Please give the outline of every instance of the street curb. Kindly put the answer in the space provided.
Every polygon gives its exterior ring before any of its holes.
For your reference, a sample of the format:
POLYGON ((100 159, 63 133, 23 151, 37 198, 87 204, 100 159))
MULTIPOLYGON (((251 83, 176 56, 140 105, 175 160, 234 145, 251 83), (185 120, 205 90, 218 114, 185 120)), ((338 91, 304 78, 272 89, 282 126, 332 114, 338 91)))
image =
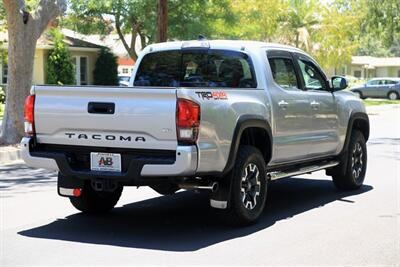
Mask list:
POLYGON ((0 165, 11 163, 15 161, 22 160, 21 156, 21 152, 20 148, 14 147, 0 147, 0 165))

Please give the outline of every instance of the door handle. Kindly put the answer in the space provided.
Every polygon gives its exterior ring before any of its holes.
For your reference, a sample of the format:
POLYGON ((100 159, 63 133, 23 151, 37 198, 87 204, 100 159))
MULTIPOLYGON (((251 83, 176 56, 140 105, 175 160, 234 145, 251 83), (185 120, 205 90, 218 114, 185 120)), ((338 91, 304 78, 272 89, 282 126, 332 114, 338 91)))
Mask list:
POLYGON ((314 100, 314 101, 311 102, 310 105, 313 110, 318 110, 320 106, 320 103, 314 100))
POLYGON ((88 105, 88 113, 97 114, 114 114, 115 112, 115 104, 113 103, 94 102, 93 102, 89 102, 88 105))
POLYGON ((286 110, 289 104, 284 100, 280 100, 282 101, 278 102, 278 105, 281 109, 286 110))

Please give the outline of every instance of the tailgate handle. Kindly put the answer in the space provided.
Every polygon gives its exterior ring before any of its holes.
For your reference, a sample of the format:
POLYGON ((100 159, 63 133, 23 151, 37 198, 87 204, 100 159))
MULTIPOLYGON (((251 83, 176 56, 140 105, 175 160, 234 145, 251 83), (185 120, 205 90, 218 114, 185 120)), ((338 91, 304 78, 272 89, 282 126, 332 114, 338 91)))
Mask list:
POLYGON ((97 114, 114 114, 115 112, 115 103, 111 103, 93 102, 89 102, 88 105, 88 113, 97 114))

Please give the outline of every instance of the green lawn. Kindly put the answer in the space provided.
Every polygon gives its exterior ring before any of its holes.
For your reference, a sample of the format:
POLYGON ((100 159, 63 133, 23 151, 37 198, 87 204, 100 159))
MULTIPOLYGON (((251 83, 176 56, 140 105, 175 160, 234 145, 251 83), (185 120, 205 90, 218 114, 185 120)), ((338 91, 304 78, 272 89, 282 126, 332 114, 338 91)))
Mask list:
POLYGON ((0 104, 0 120, 4 119, 3 118, 4 110, 4 104, 0 104))
POLYGON ((393 100, 377 99, 367 99, 363 101, 366 106, 375 106, 379 105, 396 104, 400 104, 400 100, 393 100))

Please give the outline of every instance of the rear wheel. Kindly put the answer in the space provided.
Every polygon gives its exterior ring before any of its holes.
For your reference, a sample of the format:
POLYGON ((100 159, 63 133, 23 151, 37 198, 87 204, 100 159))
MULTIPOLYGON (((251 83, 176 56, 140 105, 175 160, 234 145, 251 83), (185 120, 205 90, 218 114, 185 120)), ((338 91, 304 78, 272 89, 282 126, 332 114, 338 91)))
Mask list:
POLYGON ((219 210, 217 211, 224 221, 230 224, 237 225, 247 225, 256 221, 262 213, 265 206, 267 189, 267 179, 264 158, 259 150, 251 146, 240 146, 234 168, 230 175, 231 183, 231 190, 228 208, 225 210, 219 210))
POLYGON ((340 189, 347 190, 354 190, 360 188, 362 185, 365 177, 367 165, 367 155, 366 142, 364 137, 362 133, 358 130, 354 130, 351 137, 347 153, 343 158, 344 161, 337 167, 338 171, 337 171, 332 175, 333 181, 336 187, 340 189), (347 163, 346 165, 345 160, 347 163))
POLYGON ((391 100, 396 100, 400 97, 399 96, 396 92, 389 92, 388 95, 388 99, 391 100))
POLYGON ((83 189, 80 197, 70 197, 70 201, 75 208, 85 213, 104 213, 109 211, 113 209, 117 203, 122 193, 123 187, 118 187, 115 191, 109 192, 101 192, 95 191, 89 183, 86 183, 83 189))

